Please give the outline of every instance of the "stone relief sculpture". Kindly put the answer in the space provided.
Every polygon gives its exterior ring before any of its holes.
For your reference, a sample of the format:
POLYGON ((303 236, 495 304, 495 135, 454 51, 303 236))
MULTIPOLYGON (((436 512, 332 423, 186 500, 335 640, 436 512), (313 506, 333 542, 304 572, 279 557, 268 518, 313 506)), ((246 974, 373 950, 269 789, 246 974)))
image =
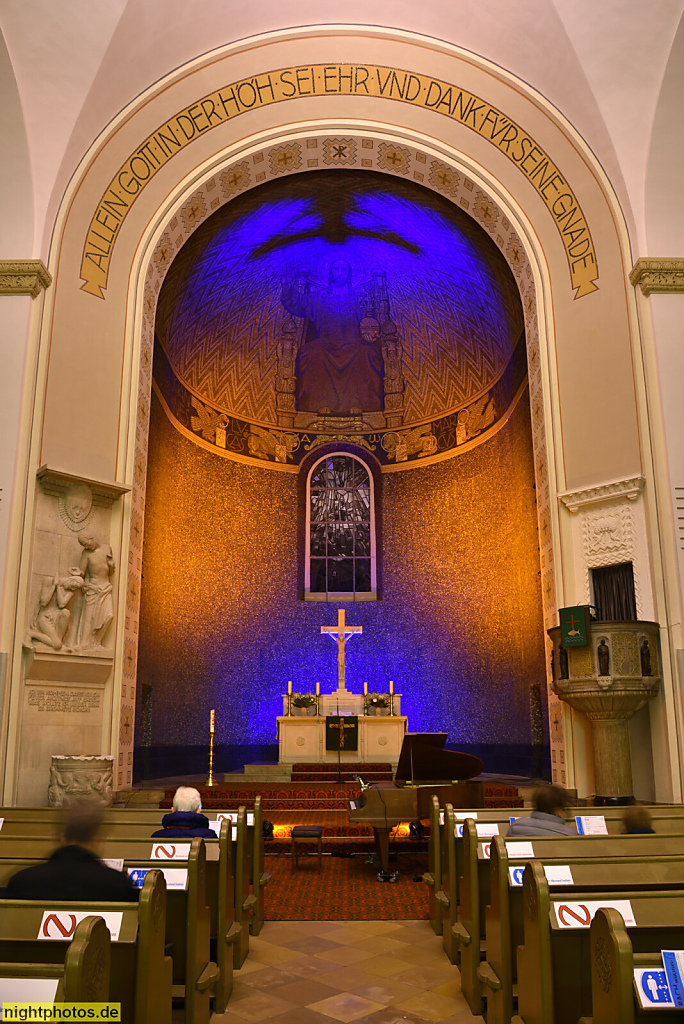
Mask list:
MULTIPOLYGON (((46 579, 42 585, 36 610, 30 625, 25 634, 23 647, 34 648, 36 641, 55 650, 62 650, 71 619, 71 611, 69 607, 77 591, 83 590, 84 580, 79 570, 73 567, 67 577, 56 576, 46 579)), ((65 649, 71 651, 70 646, 65 649)))
POLYGON ((85 531, 78 536, 83 552, 78 570, 83 578, 83 603, 74 641, 74 647, 78 650, 89 651, 102 649, 105 636, 114 616, 112 595, 113 589, 110 579, 115 570, 115 566, 111 547, 100 542, 94 534, 85 531))
POLYGON ((113 758, 106 756, 98 757, 54 755, 50 769, 50 781, 48 789, 48 802, 50 807, 66 807, 83 802, 91 802, 110 807, 113 797, 113 758))
POLYGON ((597 653, 599 670, 598 674, 602 677, 606 677, 610 675, 610 652, 605 637, 601 637, 597 649, 597 653))
POLYGON ((387 427, 392 428, 400 426, 403 419, 403 396, 404 384, 402 360, 402 347, 398 338, 396 325, 389 319, 382 326, 381 331, 384 366, 384 408, 387 427))
POLYGON ((93 495, 90 487, 84 483, 77 483, 59 496, 59 505, 60 517, 67 528, 75 532, 81 530, 90 519, 93 507, 93 495))
POLYGON ((640 647, 640 651, 641 673, 642 677, 650 677, 652 674, 651 653, 648 638, 644 637, 640 647))

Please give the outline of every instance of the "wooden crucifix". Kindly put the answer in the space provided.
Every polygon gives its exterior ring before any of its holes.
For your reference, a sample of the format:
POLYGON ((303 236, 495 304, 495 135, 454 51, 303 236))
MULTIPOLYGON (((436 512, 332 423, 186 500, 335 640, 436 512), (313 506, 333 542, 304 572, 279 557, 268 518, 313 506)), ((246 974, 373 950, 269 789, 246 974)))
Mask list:
POLYGON ((344 609, 338 609, 338 622, 337 626, 327 626, 321 627, 321 632, 329 635, 338 644, 338 691, 345 691, 345 646, 347 639, 356 634, 361 634, 364 629, 360 626, 347 626, 345 623, 345 613, 344 609))

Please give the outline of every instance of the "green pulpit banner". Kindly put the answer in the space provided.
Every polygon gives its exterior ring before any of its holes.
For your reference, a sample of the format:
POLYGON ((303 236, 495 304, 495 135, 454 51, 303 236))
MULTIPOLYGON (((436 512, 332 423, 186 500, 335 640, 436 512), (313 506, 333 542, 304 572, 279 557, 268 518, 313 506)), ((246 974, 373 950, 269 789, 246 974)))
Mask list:
POLYGON ((358 751, 358 716, 349 716, 334 715, 326 717, 326 751, 358 751))
POLYGON ((590 632, 590 618, 588 606, 576 606, 559 609, 561 636, 561 643, 564 648, 588 645, 590 632))

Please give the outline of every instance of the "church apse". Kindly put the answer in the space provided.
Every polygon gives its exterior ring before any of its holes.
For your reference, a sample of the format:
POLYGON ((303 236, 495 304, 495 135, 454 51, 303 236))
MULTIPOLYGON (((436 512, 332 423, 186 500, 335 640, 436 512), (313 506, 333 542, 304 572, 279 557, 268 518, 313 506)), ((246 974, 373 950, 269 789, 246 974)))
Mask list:
POLYGON ((489 770, 525 772, 530 760, 530 685, 545 679, 532 447, 522 317, 514 281, 493 242, 451 203, 404 182, 356 173, 325 172, 274 183, 226 205, 188 240, 167 275, 158 306, 148 472, 138 674, 146 693, 150 772, 162 775, 202 770, 208 708, 216 707, 219 771, 246 761, 275 757, 275 722, 289 678, 295 690, 335 689, 336 658, 319 628, 336 620, 336 603, 304 601, 305 469, 322 445, 353 449, 377 469, 379 600, 346 604, 348 621, 365 631, 348 653, 348 686, 382 691, 393 678, 412 730, 447 730, 450 742, 481 754, 489 770))

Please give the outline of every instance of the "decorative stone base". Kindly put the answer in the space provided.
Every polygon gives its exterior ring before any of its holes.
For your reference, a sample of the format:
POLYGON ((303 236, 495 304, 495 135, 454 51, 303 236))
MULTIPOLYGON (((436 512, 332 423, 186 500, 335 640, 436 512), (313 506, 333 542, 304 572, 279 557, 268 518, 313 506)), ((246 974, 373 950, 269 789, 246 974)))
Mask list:
POLYGON ((113 798, 113 774, 114 758, 110 756, 53 755, 50 771, 50 784, 48 792, 49 807, 68 807, 81 802, 90 801, 105 806, 111 806, 113 798))

